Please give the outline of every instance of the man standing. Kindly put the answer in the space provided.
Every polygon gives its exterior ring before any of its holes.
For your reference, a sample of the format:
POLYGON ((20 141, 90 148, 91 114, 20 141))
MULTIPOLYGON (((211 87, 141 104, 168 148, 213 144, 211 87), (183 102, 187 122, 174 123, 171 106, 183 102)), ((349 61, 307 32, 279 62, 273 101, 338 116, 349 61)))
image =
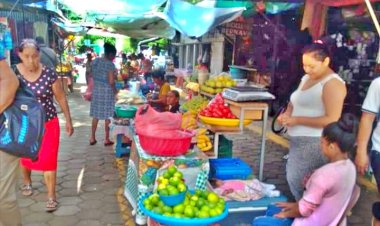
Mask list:
POLYGON ((380 78, 375 78, 372 82, 368 90, 366 97, 362 106, 362 114, 360 122, 358 135, 357 142, 357 152, 355 162, 359 173, 363 175, 366 171, 370 163, 373 170, 377 185, 378 191, 380 193, 380 124, 378 120, 372 135, 372 145, 371 150, 368 155, 367 151, 369 139, 371 135, 373 124, 376 118, 380 113, 380 78))
POLYGON ((36 37, 36 41, 40 48, 41 63, 47 67, 55 69, 58 63, 58 60, 55 51, 47 46, 45 43, 43 38, 39 36, 40 37, 36 37))
MULTIPOLYGON (((16 188, 17 176, 19 168, 19 159, 0 150, 0 226, 17 226, 21 225, 21 217, 18 206, 16 196, 16 188)), ((0 59, 0 114, 12 103, 17 89, 19 84, 16 76, 5 60, 6 59, 0 59)))

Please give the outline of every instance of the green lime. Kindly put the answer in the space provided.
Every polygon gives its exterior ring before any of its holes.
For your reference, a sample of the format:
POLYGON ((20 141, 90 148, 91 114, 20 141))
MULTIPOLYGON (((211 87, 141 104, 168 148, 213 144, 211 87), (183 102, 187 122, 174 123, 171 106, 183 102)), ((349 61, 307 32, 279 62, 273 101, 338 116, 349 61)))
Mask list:
POLYGON ((162 214, 163 212, 161 208, 159 207, 154 207, 152 210, 152 212, 159 214, 162 214))
POLYGON ((179 204, 173 207, 173 212, 176 213, 182 214, 184 211, 184 205, 183 204, 179 204))
POLYGON ((173 165, 172 165, 170 166, 169 166, 166 172, 169 172, 171 176, 173 176, 175 172, 176 173, 177 172, 177 168, 173 165))
POLYGON ((175 186, 176 187, 180 184, 181 180, 180 178, 176 177, 171 177, 169 180, 169 184, 175 186))
POLYGON ((180 179, 184 178, 183 177, 183 173, 179 171, 178 171, 174 173, 173 176, 174 177, 178 177, 180 179))
POLYGON ((214 217, 220 215, 216 209, 210 209, 209 212, 210 217, 214 217))
POLYGON ((166 170, 163 174, 163 176, 165 179, 169 179, 171 176, 171 174, 167 171, 166 170))
POLYGON ((205 211, 201 210, 202 211, 199 211, 197 216, 199 217, 197 218, 209 218, 210 216, 208 211, 205 211))
POLYGON ((168 196, 169 194, 168 190, 167 189, 163 189, 163 190, 158 191, 159 194, 163 196, 168 196))
POLYGON ((184 183, 180 183, 180 185, 179 183, 177 187, 179 191, 180 192, 185 192, 187 189, 186 185, 184 183))
POLYGON ((164 205, 162 208, 163 212, 166 213, 172 213, 173 211, 172 207, 164 205))
POLYGON ((187 206, 184 210, 184 216, 191 218, 193 218, 195 215, 195 213, 192 207, 191 206, 187 206))
POLYGON ((210 192, 207 197, 208 202, 213 203, 218 203, 219 201, 219 197, 216 193, 212 192, 210 192))

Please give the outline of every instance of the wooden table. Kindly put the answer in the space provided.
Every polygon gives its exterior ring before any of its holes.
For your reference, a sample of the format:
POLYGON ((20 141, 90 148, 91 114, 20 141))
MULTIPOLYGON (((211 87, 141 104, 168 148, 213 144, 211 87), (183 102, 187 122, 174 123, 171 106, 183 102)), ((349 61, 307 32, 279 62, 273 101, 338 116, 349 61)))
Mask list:
MULTIPOLYGON (((263 172, 265 155, 266 135, 268 116, 268 104, 264 102, 237 102, 226 99, 224 99, 226 103, 230 106, 232 112, 237 115, 239 119, 252 119, 256 121, 262 121, 262 129, 261 144, 260 153, 259 174, 259 180, 263 180, 263 172)), ((244 120, 240 120, 239 130, 227 131, 223 130, 219 131, 213 128, 212 126, 208 128, 215 133, 214 146, 214 151, 215 157, 217 157, 219 140, 219 135, 224 134, 231 134, 242 133, 244 128, 244 120)), ((206 97, 213 98, 215 95, 203 92, 200 92, 201 95, 206 97)))

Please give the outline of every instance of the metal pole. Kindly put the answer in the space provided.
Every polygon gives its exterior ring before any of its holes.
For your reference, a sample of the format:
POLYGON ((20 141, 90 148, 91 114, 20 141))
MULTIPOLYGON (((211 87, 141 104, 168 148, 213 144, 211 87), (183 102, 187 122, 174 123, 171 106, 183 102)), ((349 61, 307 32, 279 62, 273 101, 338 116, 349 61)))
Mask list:
POLYGON ((26 30, 25 21, 25 17, 24 6, 25 8, 24 4, 24 0, 21 1, 22 5, 22 10, 23 24, 23 37, 25 40, 26 36, 26 30))

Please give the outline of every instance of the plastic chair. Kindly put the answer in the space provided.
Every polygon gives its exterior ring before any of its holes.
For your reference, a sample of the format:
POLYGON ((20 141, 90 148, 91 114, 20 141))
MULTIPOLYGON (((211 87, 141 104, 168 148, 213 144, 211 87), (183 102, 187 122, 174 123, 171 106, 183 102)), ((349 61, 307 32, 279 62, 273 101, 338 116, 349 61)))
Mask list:
POLYGON ((360 196, 360 191, 361 193, 360 187, 357 185, 355 185, 355 186, 352 193, 350 200, 337 226, 346 226, 347 224, 347 216, 349 216, 352 209, 354 207, 358 200, 360 196))

